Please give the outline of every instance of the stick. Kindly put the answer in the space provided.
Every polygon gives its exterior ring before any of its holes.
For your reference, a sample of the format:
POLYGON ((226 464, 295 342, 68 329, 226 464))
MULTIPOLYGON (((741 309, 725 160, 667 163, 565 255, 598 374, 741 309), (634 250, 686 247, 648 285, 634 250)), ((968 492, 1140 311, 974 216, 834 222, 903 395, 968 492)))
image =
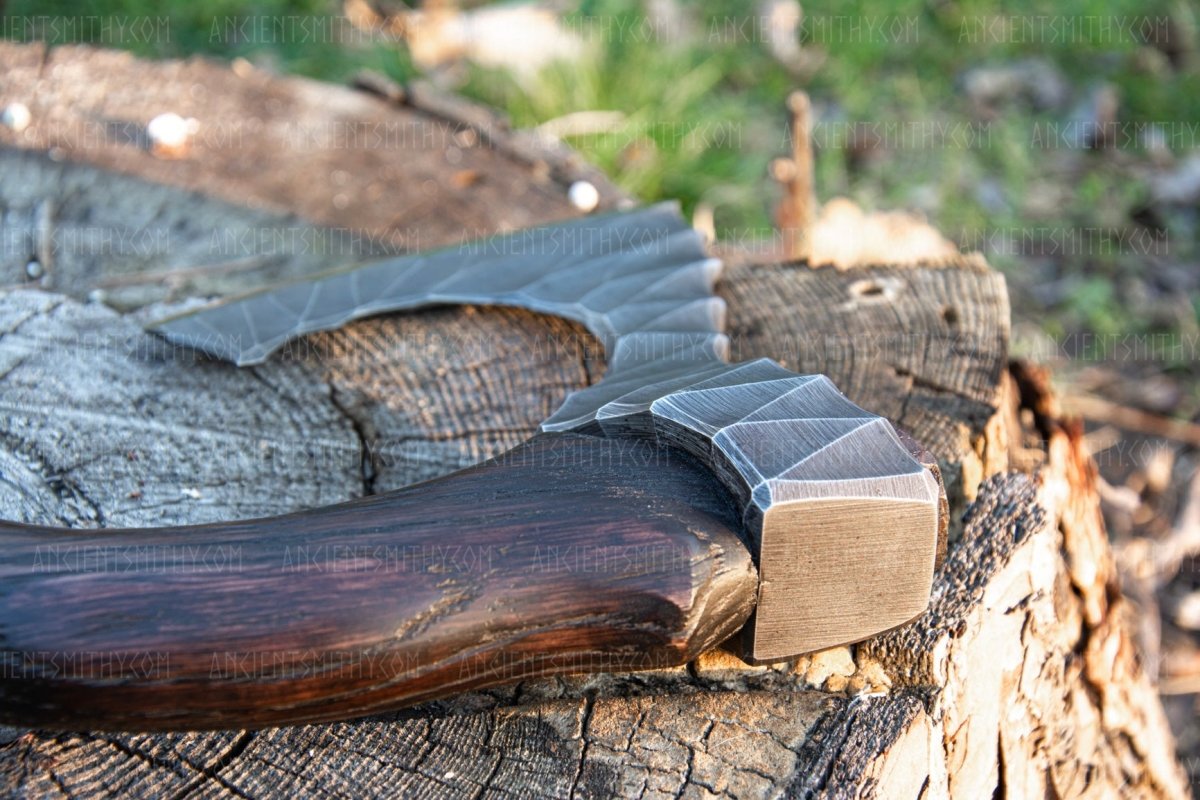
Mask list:
POLYGON ((1188 421, 1178 420, 1113 403, 1104 399, 1088 395, 1070 395, 1067 399, 1067 404, 1075 411, 1084 417, 1094 421, 1110 423, 1124 429, 1174 440, 1200 447, 1200 425, 1188 421))
POLYGON ((811 106, 807 93, 797 90, 789 96, 787 103, 791 113, 792 157, 776 159, 770 166, 771 176, 784 187, 785 194, 777 210, 777 222, 783 237, 785 254, 788 259, 797 260, 808 259, 812 252, 812 236, 815 229, 817 202, 814 177, 814 161, 811 142, 811 106))

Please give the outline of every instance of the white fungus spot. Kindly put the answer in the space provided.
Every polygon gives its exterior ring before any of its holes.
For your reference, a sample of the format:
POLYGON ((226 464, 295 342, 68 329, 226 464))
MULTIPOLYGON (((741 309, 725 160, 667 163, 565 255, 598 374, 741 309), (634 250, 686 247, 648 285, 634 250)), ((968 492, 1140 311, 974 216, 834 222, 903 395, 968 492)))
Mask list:
POLYGON ((181 155, 185 152, 192 136, 198 129, 198 122, 193 119, 185 119, 171 111, 154 117, 148 124, 146 130, 152 149, 156 155, 174 156, 181 155))
POLYGON ((568 188, 568 198, 574 207, 586 213, 592 211, 598 206, 600 199, 599 192, 593 184, 587 181, 577 181, 568 188))
POLYGON ((22 103, 16 102, 6 106, 0 114, 0 122, 15 132, 19 133, 25 130, 30 124, 32 117, 31 113, 28 107, 22 103))

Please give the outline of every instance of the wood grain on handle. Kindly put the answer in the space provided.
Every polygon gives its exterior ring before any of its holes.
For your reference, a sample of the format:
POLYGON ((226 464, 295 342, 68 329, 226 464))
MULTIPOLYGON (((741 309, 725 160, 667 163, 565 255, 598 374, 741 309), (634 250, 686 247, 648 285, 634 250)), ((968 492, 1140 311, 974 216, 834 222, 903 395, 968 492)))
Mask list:
POLYGON ((245 727, 338 719, 368 714, 467 689, 555 673, 640 669, 681 664, 738 631, 751 612, 758 580, 730 498, 711 472, 677 451, 634 440, 544 433, 496 460, 392 493, 276 518, 179 528, 75 531, 0 522, 0 720, 42 727, 152 730, 245 727))

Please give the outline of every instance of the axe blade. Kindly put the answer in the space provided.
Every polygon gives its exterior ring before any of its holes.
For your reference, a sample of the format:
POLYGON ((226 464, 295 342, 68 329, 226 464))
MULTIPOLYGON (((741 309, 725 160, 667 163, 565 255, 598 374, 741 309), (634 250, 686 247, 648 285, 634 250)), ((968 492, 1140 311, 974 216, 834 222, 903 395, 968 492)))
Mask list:
POLYGON ((707 255, 702 237, 682 220, 675 202, 500 235, 432 252, 388 259, 226 301, 159 322, 150 329, 170 340, 243 365, 260 363, 292 338, 374 314, 441 304, 494 304, 516 306, 579 321, 604 344, 608 367, 602 381, 570 394, 540 430, 643 437, 687 451, 714 472, 737 499, 747 545, 760 573, 755 613, 744 629, 742 655, 753 662, 771 661, 865 638, 911 620, 927 608, 934 570, 945 548, 945 494, 938 477, 887 420, 854 405, 824 376, 795 374, 767 358, 730 365, 724 301, 713 292, 722 264, 707 255))

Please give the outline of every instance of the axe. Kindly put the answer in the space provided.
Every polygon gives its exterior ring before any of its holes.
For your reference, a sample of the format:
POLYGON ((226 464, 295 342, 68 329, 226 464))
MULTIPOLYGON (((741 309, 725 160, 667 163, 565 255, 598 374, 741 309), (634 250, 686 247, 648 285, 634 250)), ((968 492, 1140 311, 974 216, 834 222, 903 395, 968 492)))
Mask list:
POLYGON ((0 720, 39 727, 138 730, 239 728, 343 719, 380 712, 461 691, 551 674, 638 670, 680 665, 721 644, 751 663, 770 662, 866 638, 909 621, 927 608, 934 569, 945 549, 946 502, 935 461, 885 419, 850 403, 824 375, 796 375, 768 358, 729 364, 723 301, 713 293, 721 267, 671 203, 498 236, 448 249, 382 261, 240 298, 162 321, 152 329, 169 341, 242 365, 259 363, 292 338, 368 315, 435 304, 476 303, 518 306, 579 321, 604 344, 607 368, 602 381, 570 394, 529 441, 488 462, 401 490, 272 518, 172 528, 73 530, 0 522, 0 720), (192 568, 214 549, 238 556, 224 572, 192 568), (76 558, 48 558, 51 548, 67 548, 76 558))

